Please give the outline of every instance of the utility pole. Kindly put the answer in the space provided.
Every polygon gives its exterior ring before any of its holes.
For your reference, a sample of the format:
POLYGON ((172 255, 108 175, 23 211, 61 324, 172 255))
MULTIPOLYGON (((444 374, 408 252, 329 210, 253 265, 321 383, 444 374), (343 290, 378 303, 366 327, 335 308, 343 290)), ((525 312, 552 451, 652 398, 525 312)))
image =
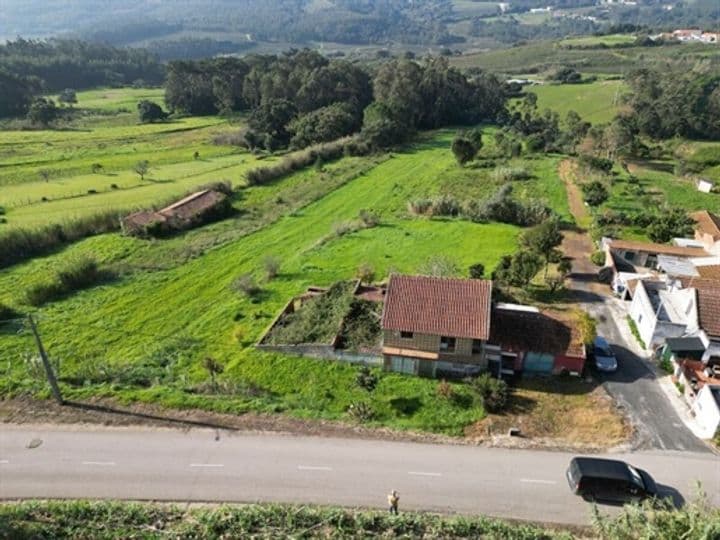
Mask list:
POLYGON ((28 314, 28 320, 32 331, 34 335, 37 346, 52 393, 56 401, 61 405, 65 403, 60 391, 55 374, 50 363, 33 319, 32 315, 28 314))

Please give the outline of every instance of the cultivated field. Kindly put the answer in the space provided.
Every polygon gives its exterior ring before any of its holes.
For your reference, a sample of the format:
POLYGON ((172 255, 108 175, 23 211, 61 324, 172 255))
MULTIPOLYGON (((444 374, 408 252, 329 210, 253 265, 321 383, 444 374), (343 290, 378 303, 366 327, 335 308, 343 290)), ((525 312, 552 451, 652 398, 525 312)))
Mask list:
MULTIPOLYGON (((65 394, 76 399, 98 396, 236 413, 245 411, 284 412, 300 417, 343 419, 350 404, 368 400, 376 413, 371 423, 460 435, 465 426, 484 417, 483 408, 467 386, 457 385, 457 394, 464 399, 449 400, 436 394, 437 382, 382 373, 377 389, 370 395, 355 384, 356 367, 259 352, 252 346, 286 301, 312 284, 325 285, 354 276, 360 264, 369 263, 381 280, 391 271, 414 272, 431 257, 441 253, 453 261, 463 274, 471 263, 483 262, 489 274, 503 255, 515 252, 518 227, 501 224, 477 224, 457 219, 414 218, 407 213, 408 200, 446 193, 461 199, 486 197, 498 188, 490 169, 459 168, 449 149, 454 130, 432 133, 398 154, 348 158, 300 171, 265 186, 245 187, 234 197, 235 217, 164 240, 143 240, 116 234, 96 236, 74 244, 53 255, 35 259, 0 271, 0 301, 22 311, 30 309, 24 296, 30 286, 47 281, 55 271, 82 256, 91 256, 116 273, 114 280, 48 304, 36 311, 47 350, 58 363, 65 394), (380 225, 339 235, 342 224, 356 222, 361 209, 371 209, 380 216, 380 225), (251 272, 261 287, 261 293, 249 298, 230 287, 239 276, 251 272), (202 360, 210 355, 226 367, 218 389, 212 390, 202 360), (270 254, 282 261, 279 277, 267 282, 262 261, 270 254)), ((196 130, 185 146, 176 140, 172 151, 189 159, 159 166, 150 174, 158 181, 144 182, 117 174, 113 181, 136 182, 135 186, 86 196, 24 205, 20 195, 7 196, 9 221, 26 214, 26 223, 48 223, 50 205, 57 204, 56 218, 68 217, 95 200, 110 208, 164 199, 175 190, 184 191, 201 182, 230 178, 238 185, 245 183, 241 173, 254 159, 229 147, 205 146, 200 155, 216 152, 208 161, 191 159, 194 149, 214 129, 229 129, 219 118, 196 130), (138 198, 123 197, 140 191, 138 198)), ((12 324, 1 327, 0 393, 6 395, 43 388, 34 362, 32 338, 12 324)), ((510 165, 526 167, 532 178, 515 183, 515 195, 521 199, 541 198, 569 219, 563 188, 555 173, 557 157, 511 161, 510 165)), ((31 192, 52 186, 58 198, 86 189, 97 175, 73 173, 91 141, 75 141, 76 153, 61 162, 68 174, 56 183, 6 181, 6 187, 32 186, 31 192)), ((133 126, 132 130, 161 130, 165 125, 133 126)), ((11 137, 36 136, 32 133, 10 133, 11 137)), ((138 159, 128 151, 127 162, 138 159)), ((26 162, 41 157, 28 155, 26 162)))
POLYGON ((622 94, 626 89, 624 82, 616 80, 602 80, 593 83, 581 84, 549 85, 550 84, 527 87, 526 91, 535 93, 538 98, 537 104, 540 111, 546 108, 556 111, 563 117, 571 110, 577 112, 584 120, 597 124, 610 122, 622 107, 622 94))
POLYGON ((124 211, 152 205, 182 194, 193 187, 212 180, 228 179, 236 184, 243 181, 241 175, 255 164, 256 158, 236 147, 214 145, 211 140, 218 134, 232 130, 225 119, 214 117, 183 118, 155 124, 138 124, 135 108, 138 99, 162 99, 162 90, 113 89, 78 93, 79 118, 66 130, 4 131, 0 147, 0 206, 6 210, 7 223, 0 225, 0 232, 16 227, 31 227, 55 223, 108 210, 124 211), (141 159, 149 161, 150 169, 143 181, 132 169, 141 159), (92 172, 94 163, 103 167, 97 173, 92 172))

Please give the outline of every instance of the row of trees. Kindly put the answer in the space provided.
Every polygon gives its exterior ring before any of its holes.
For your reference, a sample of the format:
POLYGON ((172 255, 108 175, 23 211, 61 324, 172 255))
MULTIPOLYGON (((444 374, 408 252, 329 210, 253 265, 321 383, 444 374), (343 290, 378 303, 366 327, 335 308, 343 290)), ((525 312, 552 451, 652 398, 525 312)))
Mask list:
POLYGON ((194 62, 187 61, 171 62, 168 67, 165 102, 171 110, 194 114, 214 114, 219 112, 250 111, 249 124, 251 129, 245 136, 248 146, 274 149, 290 145, 297 148, 335 139, 362 129, 365 139, 374 147, 386 147, 401 141, 416 129, 428 129, 453 124, 473 124, 483 120, 494 120, 504 110, 505 94, 502 84, 493 76, 483 75, 471 79, 449 65, 446 58, 430 58, 418 63, 409 59, 388 61, 373 75, 364 68, 341 60, 329 60, 317 52, 306 50, 294 50, 278 56, 251 55, 242 59, 224 58, 194 62))
POLYGON ((641 133, 655 139, 663 139, 678 136, 698 138, 720 139, 720 72, 699 68, 695 70, 681 72, 656 69, 642 69, 629 74, 626 78, 631 90, 628 94, 628 104, 633 108, 633 115, 627 121, 634 123, 634 128, 641 133))

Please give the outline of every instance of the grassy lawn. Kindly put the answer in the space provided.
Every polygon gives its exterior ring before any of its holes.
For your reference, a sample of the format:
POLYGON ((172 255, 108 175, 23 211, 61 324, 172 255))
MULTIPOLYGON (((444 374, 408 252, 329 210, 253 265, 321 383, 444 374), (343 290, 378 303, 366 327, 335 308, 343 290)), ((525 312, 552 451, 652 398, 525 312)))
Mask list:
POLYGON ((620 96, 626 89, 624 82, 616 80, 608 80, 585 84, 549 85, 534 86, 527 89, 538 96, 538 110, 550 109, 557 112, 563 117, 571 110, 575 111, 585 120, 595 124, 610 122, 620 110, 620 96))
POLYGON ((612 35, 594 36, 587 36, 567 38, 560 41, 559 44, 562 46, 590 47, 594 46, 603 45, 611 46, 616 45, 633 43, 636 39, 634 35, 630 34, 610 34, 612 35))
MULTIPOLYGON (((54 269, 80 254, 93 254, 102 262, 124 269, 118 281, 89 289, 44 307, 39 314, 45 344, 53 357, 59 359, 65 393, 74 398, 102 396, 159 403, 171 407, 196 407, 224 412, 283 411, 299 417, 342 419, 351 403, 367 400, 376 412, 371 424, 455 434, 484 415, 482 407, 462 384, 457 390, 468 397, 455 403, 436 396, 437 382, 382 373, 377 389, 370 395, 354 383, 356 367, 258 352, 252 346, 286 300, 311 284, 325 285, 352 277, 360 263, 371 263, 380 277, 392 270, 411 272, 440 250, 463 268, 481 261, 490 272, 502 255, 515 251, 518 228, 501 224, 481 225, 459 220, 410 219, 406 213, 406 201, 422 193, 432 193, 455 164, 448 146, 453 132, 447 131, 390 158, 345 158, 325 167, 325 171, 305 170, 269 185, 244 189, 235 204, 240 216, 166 241, 144 241, 115 234, 99 236, 75 244, 55 255, 36 259, 0 272, 0 299, 23 310, 25 287, 43 280, 54 269), (263 286, 260 298, 249 299, 229 289, 240 274, 251 272, 262 282, 262 260, 269 254, 282 259, 281 276, 263 286), (381 225, 338 237, 332 234, 335 223, 356 219, 360 209, 372 209, 381 216, 381 225), (203 391, 208 379, 201 360, 210 354, 225 365, 223 393, 203 391), (138 385, 127 381, 130 373, 146 381, 138 385), (107 376, 119 370, 126 375, 107 376)), ((0 363, 2 393, 37 389, 37 381, 23 358, 33 349, 29 335, 0 334, 0 346, 9 363, 0 363)))
POLYGON ((584 446, 610 447, 625 442, 629 436, 629 427, 614 407, 612 401, 602 388, 578 379, 544 378, 529 378, 522 381, 513 389, 508 410, 504 413, 490 415, 467 430, 469 435, 486 436, 489 429, 492 434, 505 434, 510 427, 519 427, 524 436, 534 438, 550 438, 570 444, 584 446))

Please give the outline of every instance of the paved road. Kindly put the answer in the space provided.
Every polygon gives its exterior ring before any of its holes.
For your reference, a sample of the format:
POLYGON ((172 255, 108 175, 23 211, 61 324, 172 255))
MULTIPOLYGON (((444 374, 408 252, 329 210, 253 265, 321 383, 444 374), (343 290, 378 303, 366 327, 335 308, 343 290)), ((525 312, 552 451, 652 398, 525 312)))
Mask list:
MULTIPOLYGON (((571 454, 552 452, 491 449, 477 447, 267 435, 231 434, 209 430, 68 430, 4 425, 0 434, 0 498, 72 497, 198 501, 276 501, 384 507, 386 493, 393 488, 400 492, 401 508, 469 513, 557 523, 582 524, 589 520, 589 505, 571 494, 563 475, 571 454)), ((688 453, 640 453, 619 457, 648 470, 670 495, 692 496, 695 479, 702 480, 714 503, 720 505, 720 461, 713 455, 688 453)))
MULTIPOLYGON (((602 374, 601 379, 606 389, 633 419, 636 426, 635 449, 646 449, 650 448, 699 452, 710 452, 709 447, 689 430, 681 420, 660 386, 652 369, 629 348, 627 332, 620 332, 618 326, 626 323, 625 319, 617 316, 607 316, 598 325, 599 331, 608 338, 617 356, 619 368, 615 374, 602 374)), ((611 313, 610 307, 606 302, 605 313, 611 313)))
POLYGON ((696 437, 683 423, 660 387, 654 373, 633 350, 634 346, 628 341, 635 339, 626 331, 619 331, 621 326, 625 330, 627 326, 626 314, 623 308, 616 305, 616 300, 609 296, 609 286, 597 283, 597 268, 588 259, 593 248, 591 240, 586 233, 568 232, 565 237, 563 251, 575 254, 572 278, 570 286, 578 301, 598 322, 598 333, 606 337, 611 344, 618 358, 619 369, 615 374, 598 376, 609 394, 623 407, 635 426, 636 434, 633 443, 633 449, 651 449, 702 452, 710 452, 708 446, 696 437))

